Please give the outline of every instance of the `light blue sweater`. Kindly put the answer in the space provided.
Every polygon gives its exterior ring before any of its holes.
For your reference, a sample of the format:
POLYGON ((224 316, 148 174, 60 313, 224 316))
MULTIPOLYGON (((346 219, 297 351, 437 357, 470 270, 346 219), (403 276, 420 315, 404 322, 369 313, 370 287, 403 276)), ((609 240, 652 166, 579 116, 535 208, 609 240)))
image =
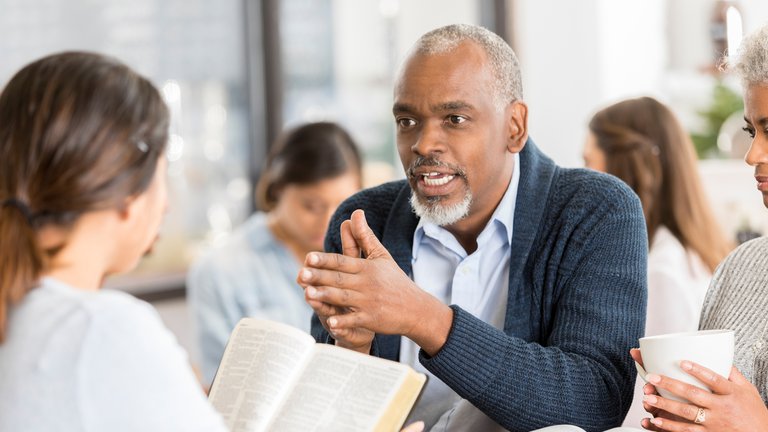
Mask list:
POLYGON ((255 213, 223 242, 205 253, 193 264, 187 278, 187 293, 192 317, 200 346, 202 372, 206 383, 210 385, 218 367, 230 334, 240 319, 244 317, 264 318, 284 323, 308 331, 312 310, 304 300, 303 290, 295 281, 300 265, 283 244, 274 237, 267 226, 267 216, 263 213, 255 213))

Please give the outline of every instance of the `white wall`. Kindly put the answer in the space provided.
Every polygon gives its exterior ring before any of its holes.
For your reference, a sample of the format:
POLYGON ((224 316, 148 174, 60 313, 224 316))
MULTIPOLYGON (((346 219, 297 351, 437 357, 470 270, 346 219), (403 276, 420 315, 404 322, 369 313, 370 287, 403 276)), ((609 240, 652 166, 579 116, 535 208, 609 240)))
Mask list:
POLYGON ((536 143, 559 163, 566 166, 582 166, 581 154, 588 120, 597 108, 620 98, 650 93, 655 94, 666 63, 663 0, 588 0, 575 2, 563 0, 517 0, 512 4, 513 37, 520 60, 523 76, 525 98, 530 107, 529 122, 530 132, 536 143))
MULTIPOLYGON (((581 153, 588 120, 596 110, 620 99, 642 95, 651 95, 671 105, 687 127, 695 128, 699 120, 695 112, 708 101, 714 78, 702 72, 712 56, 708 27, 716 0, 511 0, 511 15, 513 39, 521 62, 526 100, 530 107, 530 131, 537 143, 559 163, 566 166, 582 166, 581 153)), ((737 3, 744 14, 744 29, 747 33, 768 22, 768 0, 742 0, 737 3)))

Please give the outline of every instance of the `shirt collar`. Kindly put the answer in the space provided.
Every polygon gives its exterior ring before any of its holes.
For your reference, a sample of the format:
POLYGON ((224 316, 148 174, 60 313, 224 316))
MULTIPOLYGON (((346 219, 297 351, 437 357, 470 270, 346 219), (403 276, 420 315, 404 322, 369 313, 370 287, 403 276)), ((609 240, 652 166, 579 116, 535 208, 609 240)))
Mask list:
MULTIPOLYGON (((499 229, 503 229, 507 243, 511 244, 513 232, 513 225, 516 202, 520 176, 520 160, 519 153, 514 154, 514 167, 512 177, 506 191, 491 217, 488 223, 478 238, 479 244, 483 237, 487 237, 488 228, 491 224, 496 224, 499 229)), ((420 218, 416 229, 414 233, 414 238, 412 254, 413 258, 417 257, 420 245, 425 235, 435 239, 444 244, 447 243, 442 240, 446 235, 453 237, 446 229, 420 218)))

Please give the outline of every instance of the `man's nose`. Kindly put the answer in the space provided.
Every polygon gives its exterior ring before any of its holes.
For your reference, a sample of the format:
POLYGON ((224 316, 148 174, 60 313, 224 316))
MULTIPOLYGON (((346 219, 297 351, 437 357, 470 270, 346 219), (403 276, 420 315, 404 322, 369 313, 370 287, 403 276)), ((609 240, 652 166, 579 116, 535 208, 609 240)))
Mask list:
POLYGON ((422 127, 417 139, 412 146, 412 151, 417 154, 423 156, 428 156, 434 154, 439 154, 445 152, 446 141, 446 137, 441 125, 437 122, 426 122, 422 127))

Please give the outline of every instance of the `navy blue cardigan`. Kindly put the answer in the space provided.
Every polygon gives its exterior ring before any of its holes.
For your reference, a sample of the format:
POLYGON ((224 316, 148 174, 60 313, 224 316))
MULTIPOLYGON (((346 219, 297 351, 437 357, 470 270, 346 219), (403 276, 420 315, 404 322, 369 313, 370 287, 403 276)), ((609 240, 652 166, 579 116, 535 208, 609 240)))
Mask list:
MULTIPOLYGON (((635 371, 628 352, 643 334, 646 308, 647 235, 640 202, 633 191, 613 177, 586 170, 559 168, 529 140, 520 155, 520 178, 512 239, 507 310, 503 332, 454 305, 454 320, 446 343, 433 358, 421 351, 419 360, 428 370, 493 419, 510 431, 527 431, 552 424, 571 423, 590 431, 600 431, 620 425, 631 403, 635 371)), ((327 251, 341 253, 339 226, 356 209, 364 209, 368 224, 405 273, 410 275, 413 235, 418 221, 409 204, 410 186, 403 180, 362 191, 343 203, 332 219, 325 246, 327 251)), ((376 335, 372 354, 398 361, 400 335, 376 335)), ((315 315, 312 320, 312 334, 320 342, 333 342, 315 315)))

